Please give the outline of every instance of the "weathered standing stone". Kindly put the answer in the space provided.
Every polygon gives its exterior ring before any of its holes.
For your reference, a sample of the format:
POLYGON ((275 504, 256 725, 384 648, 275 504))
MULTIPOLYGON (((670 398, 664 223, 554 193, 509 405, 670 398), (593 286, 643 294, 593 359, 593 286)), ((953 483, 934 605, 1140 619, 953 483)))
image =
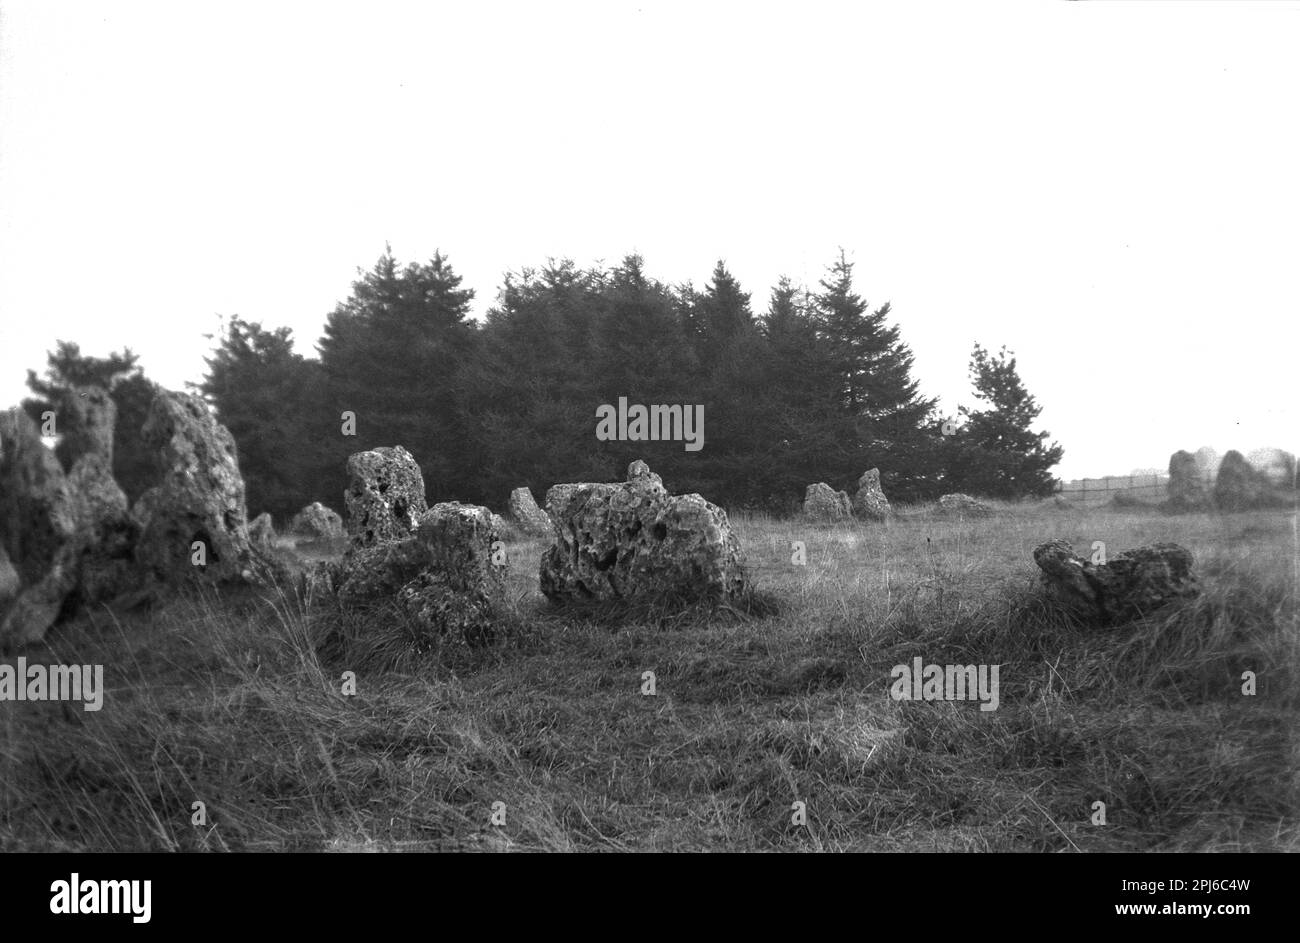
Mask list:
POLYGON ((338 513, 319 502, 314 502, 298 512, 291 521, 289 530, 293 535, 319 540, 336 540, 344 538, 346 534, 342 518, 338 513))
POLYGON ((142 429, 143 441, 157 452, 156 460, 161 472, 161 483, 142 494, 131 511, 141 530, 136 552, 136 561, 152 579, 167 583, 195 580, 214 582, 241 581, 262 569, 260 557, 255 557, 248 539, 244 483, 238 467, 235 441, 227 429, 216 420, 198 396, 158 389, 142 429), (204 563, 196 566, 194 544, 202 542, 204 563))
POLYGON ((1215 503, 1220 510, 1232 512, 1250 510, 1260 507, 1265 503, 1266 487, 1260 476, 1238 451, 1230 450, 1224 456, 1219 468, 1214 490, 1215 503))
POLYGON ((979 517, 989 515, 992 511, 988 506, 968 495, 961 493, 943 495, 939 501, 939 507, 941 512, 954 515, 979 517))
POLYGON ((1111 625, 1141 617, 1177 599, 1195 597, 1200 590, 1192 572, 1193 556, 1184 548, 1174 543, 1158 543, 1124 551, 1102 564, 1095 564, 1077 557, 1069 542, 1057 539, 1041 545, 1034 550, 1033 556, 1042 573, 1043 583, 1050 591, 1088 621, 1104 625, 1111 625))
POLYGON ((549 534, 551 530, 550 518, 536 503, 530 490, 526 487, 520 487, 513 490, 509 499, 509 514, 518 527, 526 533, 537 536, 543 536, 549 534))
POLYGON ((1171 455, 1169 463, 1169 477, 1167 482, 1168 508, 1174 511, 1190 511, 1204 508, 1208 503, 1208 496, 1203 477, 1194 454, 1181 450, 1171 455))
POLYGON ((4 613, 7 607, 17 596, 21 588, 21 582, 17 571, 13 566, 2 543, 0 543, 0 614, 4 613))
POLYGON ((427 510, 422 473, 414 458, 401 446, 380 448, 354 454, 347 460, 347 469, 350 479, 345 495, 348 533, 354 546, 371 546, 379 542, 407 537, 413 533, 421 516, 427 510))
POLYGON ((59 399, 56 410, 56 427, 62 438, 59 448, 59 453, 69 468, 82 456, 94 454, 101 457, 108 468, 112 468, 114 437, 117 409, 108 392, 99 386, 70 388, 59 399))
POLYGON ((629 481, 618 484, 584 483, 552 486, 546 503, 553 519, 554 544, 542 556, 539 576, 541 591, 553 602, 658 598, 674 602, 732 597, 743 591, 746 579, 739 543, 731 530, 726 513, 697 494, 669 495, 656 475, 638 461, 629 468, 629 481))
POLYGON ((892 514, 890 503, 882 490, 879 469, 873 468, 863 473, 858 482, 857 491, 853 498, 852 509, 856 516, 870 520, 885 520, 892 514))
POLYGON ((44 447, 34 422, 15 409, 0 417, 0 548, 9 564, 5 579, 7 589, 0 596, 0 646, 11 647, 39 641, 65 607, 83 597, 92 602, 116 592, 124 574, 114 573, 112 580, 100 574, 87 594, 79 585, 88 560, 98 560, 110 536, 125 532, 131 538, 126 498, 110 474, 105 458, 98 450, 83 449, 66 476, 52 452, 44 447))
POLYGON ((1276 448, 1264 448, 1251 451, 1246 457, 1247 461, 1257 473, 1257 477, 1271 490, 1279 488, 1285 489, 1294 487, 1296 471, 1296 459, 1294 455, 1284 450, 1276 448))
POLYGON ((268 550, 273 549, 276 537, 272 519, 269 513, 263 512, 248 524, 248 534, 250 543, 262 550, 268 550))
POLYGON ((815 521, 829 521, 849 518, 853 515, 851 503, 846 491, 835 492, 827 483, 818 483, 807 485, 803 507, 804 518, 815 521))
POLYGON ((337 575, 338 599, 348 606, 394 601, 429 637, 445 636, 475 643, 491 639, 494 616, 505 599, 504 567, 494 562, 494 545, 501 538, 487 508, 449 502, 436 505, 421 516, 414 535, 350 548, 337 575))

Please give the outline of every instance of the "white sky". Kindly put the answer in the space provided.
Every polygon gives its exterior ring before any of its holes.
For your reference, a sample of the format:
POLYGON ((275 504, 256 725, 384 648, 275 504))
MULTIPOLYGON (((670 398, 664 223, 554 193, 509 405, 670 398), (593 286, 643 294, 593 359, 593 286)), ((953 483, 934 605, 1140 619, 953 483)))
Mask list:
POLYGON ((858 289, 874 305, 890 300, 925 390, 951 408, 970 400, 966 366, 972 342, 1013 348, 1046 427, 1067 449, 1058 473, 1067 479, 1163 466, 1174 449, 1298 447, 1295 372, 1300 280, 1300 0, 1257 3, 637 3, 87 3, 3 1, 0 24, 0 405, 16 402, 56 339, 74 340, 95 355, 130 345, 151 377, 175 389, 200 376, 218 313, 293 327, 301 351, 311 354, 326 315, 389 241, 402 262, 444 250, 486 311, 505 271, 567 255, 584 264, 640 251, 657 278, 703 284, 721 256, 762 309, 779 274, 814 283, 842 245, 857 264, 858 289))

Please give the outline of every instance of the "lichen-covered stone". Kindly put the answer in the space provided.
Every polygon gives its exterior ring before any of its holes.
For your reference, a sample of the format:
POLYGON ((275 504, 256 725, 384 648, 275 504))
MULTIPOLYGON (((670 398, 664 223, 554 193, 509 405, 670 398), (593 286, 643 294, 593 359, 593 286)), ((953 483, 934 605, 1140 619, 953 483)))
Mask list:
POLYGON ((991 510, 988 506, 968 495, 961 493, 942 495, 939 501, 939 508, 942 514, 963 517, 982 517, 990 514, 991 510))
POLYGON ((162 482, 142 494, 131 511, 141 531, 135 558, 151 579, 164 583, 244 581, 255 577, 266 561, 254 551, 248 539, 244 483, 238 465, 235 441, 198 396, 158 389, 142 429, 143 441, 155 451, 162 482), (195 542, 203 543, 203 565, 195 565, 195 542))
POLYGON ((98 455, 108 468, 112 467, 115 429, 117 410, 109 392, 98 386, 68 388, 59 398, 56 410, 56 428, 61 437, 59 452, 69 468, 84 455, 98 455))
POLYGON ((828 484, 819 482, 807 486, 803 506, 804 517, 813 521, 834 521, 852 517, 852 504, 846 492, 833 490, 828 484))
POLYGON ((633 465, 628 482, 617 484, 583 483, 554 486, 547 494, 547 505, 553 519, 553 544, 542 556, 539 576, 542 593, 553 602, 658 598, 675 601, 729 598, 743 591, 746 579, 739 543, 732 532, 725 512, 697 494, 669 496, 657 475, 633 465))
POLYGON ((1200 590, 1192 570, 1193 556, 1184 548, 1174 543, 1158 543, 1123 551, 1102 564, 1094 564, 1075 555, 1071 543, 1059 539, 1037 546, 1032 556, 1042 572, 1042 580, 1047 589, 1088 621, 1103 625, 1113 625, 1141 617, 1175 600, 1194 597, 1200 590))
POLYGON ((336 512, 319 502, 314 502, 299 511, 293 518, 288 531, 293 535, 316 540, 340 540, 347 536, 342 517, 336 512))
POLYGON ((384 447, 353 454, 347 461, 349 483, 344 495, 347 515, 347 531, 353 545, 364 547, 388 540, 401 539, 413 534, 420 518, 427 509, 422 473, 414 458, 402 446, 384 447))
POLYGON ((45 448, 33 421, 15 409, 0 417, 0 551, 5 557, 4 590, 0 592, 0 647, 15 647, 39 641, 62 612, 82 599, 93 601, 113 595, 131 570, 128 566, 109 575, 93 570, 93 563, 106 553, 117 552, 108 542, 123 531, 132 540, 126 497, 113 479, 101 449, 83 448, 66 476, 52 452, 45 448), (85 572, 94 574, 88 591, 80 586, 85 572))
POLYGON ((248 534, 250 543, 261 550, 270 550, 274 547, 276 536, 272 519, 269 513, 263 512, 250 522, 248 526, 248 534))
POLYGON ((551 522, 549 517, 536 503, 530 490, 526 487, 520 487, 513 490, 509 499, 509 511, 511 518, 523 532, 535 536, 545 536, 551 533, 551 522))
POLYGON ((890 517, 892 513, 890 504, 882 489, 879 470, 873 468, 863 473, 858 482, 856 493, 853 498, 852 509, 855 515, 861 519, 881 521, 890 517))

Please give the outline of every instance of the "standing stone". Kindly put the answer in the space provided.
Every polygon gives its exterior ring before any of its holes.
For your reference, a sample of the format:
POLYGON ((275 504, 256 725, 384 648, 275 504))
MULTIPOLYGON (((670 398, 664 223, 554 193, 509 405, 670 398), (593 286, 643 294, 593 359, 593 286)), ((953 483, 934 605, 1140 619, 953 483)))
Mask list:
POLYGON ((21 581, 17 571, 12 564, 2 542, 0 544, 0 614, 4 613, 9 604, 16 598, 21 589, 21 581))
POLYGON ((84 455, 99 455, 108 469, 112 467, 115 428, 117 409, 108 392, 99 386, 70 388, 61 395, 56 408, 56 427, 61 436, 58 452, 68 468, 84 455))
POLYGON ((492 639, 494 620, 505 599, 504 567, 493 561, 500 535, 487 508, 448 502, 436 505, 421 516, 413 535, 351 547, 340 566, 338 599, 349 607, 393 601, 427 637, 446 637, 474 645, 492 639))
POLYGON ((1259 479, 1271 490, 1279 488, 1290 488, 1294 486, 1296 471, 1296 459, 1294 455, 1284 450, 1276 448, 1262 448, 1250 452, 1246 457, 1248 462, 1256 472, 1259 479))
POLYGON ((248 532, 250 543, 262 550, 268 550, 273 549, 276 537, 273 525, 273 521, 269 513, 264 512, 248 524, 248 532))
POLYGON ((885 520, 892 514, 891 507, 882 489, 879 470, 874 468, 863 473, 858 482, 857 491, 853 499, 852 510, 858 517, 870 520, 885 520))
POLYGON ((1169 463, 1169 476, 1167 484, 1168 508, 1174 511, 1189 511, 1205 508, 1209 499, 1202 474, 1194 455, 1184 450, 1172 454, 1169 463))
POLYGON ((988 506, 968 495, 961 493, 943 495, 938 502, 941 513, 963 517, 969 516, 976 517, 982 517, 990 514, 991 510, 988 506))
POLYGON ((318 502, 314 502, 298 512, 291 521, 289 531, 294 535, 317 540, 341 540, 346 534, 342 518, 338 513, 318 502))
POLYGON ((1215 503, 1220 510, 1232 512, 1250 510, 1260 507, 1264 503, 1265 491, 1264 483, 1258 474, 1238 451, 1231 450, 1224 455, 1215 484, 1214 495, 1215 503))
POLYGON ((254 553, 248 540, 244 483, 238 467, 235 442, 228 430, 215 419, 202 399, 194 395, 159 389, 156 393, 141 431, 145 444, 156 451, 156 461, 161 472, 161 483, 142 494, 132 511, 141 531, 135 559, 151 578, 164 583, 241 581, 256 573, 254 553), (204 565, 195 565, 194 544, 203 544, 204 565))
POLYGON ((846 492, 833 490, 826 482, 807 485, 802 512, 806 518, 815 521, 830 521, 851 518, 852 514, 851 502, 846 492))
POLYGON ((629 468, 629 481, 618 484, 587 483, 556 485, 547 492, 547 507, 555 521, 553 544, 542 557, 539 575, 541 591, 554 603, 603 600, 658 599, 674 603, 705 599, 722 600, 742 593, 746 580, 739 543, 731 530, 726 513, 697 494, 668 495, 659 478, 638 461, 629 468))
POLYGON ((513 490, 509 499, 509 512, 512 519, 521 530, 528 534, 539 536, 549 535, 551 531, 551 520, 536 503, 530 490, 526 487, 520 487, 513 490))
POLYGON ((422 474, 413 457, 401 446, 379 448, 353 454, 347 461, 349 484, 344 494, 347 514, 347 531, 354 546, 371 546, 378 542, 404 538, 412 535, 420 518, 427 509, 422 474))
POLYGON ((1070 543, 1058 539, 1038 546, 1032 555, 1041 570, 1043 583, 1051 593, 1086 620, 1096 624, 1111 625, 1141 617, 1177 599, 1195 597, 1200 589, 1192 572, 1193 556, 1184 548, 1174 543, 1158 543, 1121 552, 1105 564, 1095 565, 1076 556, 1070 543))
MULTIPOLYGON (((0 550, 8 566, 0 566, 6 587, 0 594, 0 647, 19 646, 39 641, 61 613, 83 595, 78 588, 86 561, 98 558, 107 535, 115 533, 128 521, 126 497, 112 478, 103 455, 94 449, 83 449, 66 476, 53 453, 44 447, 35 424, 20 410, 12 410, 0 416, 0 550)), ((94 585, 91 602, 116 590, 117 578, 94 585)))
POLYGON ((1204 445, 1196 451, 1195 456, 1196 464, 1203 482, 1209 491, 1210 485, 1215 479, 1222 460, 1215 449, 1204 445))

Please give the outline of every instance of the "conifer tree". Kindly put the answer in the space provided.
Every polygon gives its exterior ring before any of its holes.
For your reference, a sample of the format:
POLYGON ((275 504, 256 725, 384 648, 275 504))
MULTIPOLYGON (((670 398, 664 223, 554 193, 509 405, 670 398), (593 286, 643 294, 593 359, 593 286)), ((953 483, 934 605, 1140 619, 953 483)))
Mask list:
POLYGON ((1050 495, 1056 484, 1049 470, 1060 461, 1064 450, 1056 443, 1047 444, 1049 432, 1033 432, 1032 425, 1042 410, 1019 377, 1015 356, 1004 347, 996 354, 991 354, 977 343, 973 349, 969 371, 977 399, 988 405, 975 411, 962 406, 959 411, 966 421, 948 446, 948 482, 959 490, 1005 499, 1050 495))

